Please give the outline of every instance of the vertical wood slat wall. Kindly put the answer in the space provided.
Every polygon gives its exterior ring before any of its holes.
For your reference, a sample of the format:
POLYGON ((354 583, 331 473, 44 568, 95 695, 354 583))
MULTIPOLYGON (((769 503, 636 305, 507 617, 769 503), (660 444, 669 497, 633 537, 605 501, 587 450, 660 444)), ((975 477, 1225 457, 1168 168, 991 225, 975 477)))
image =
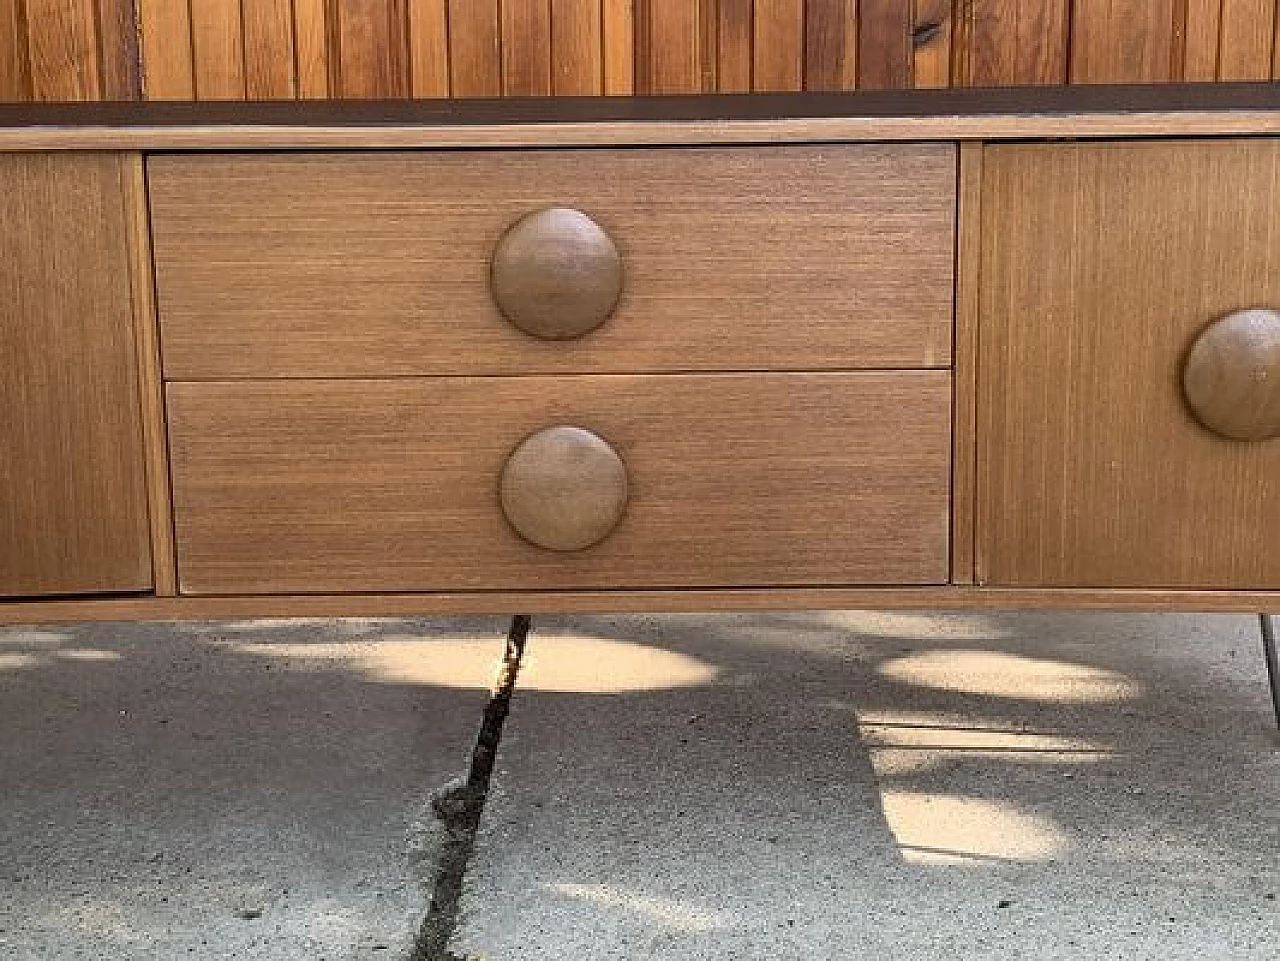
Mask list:
POLYGON ((0 0, 0 100, 341 98, 722 92, 1083 83, 1280 79, 1280 0, 0 0))

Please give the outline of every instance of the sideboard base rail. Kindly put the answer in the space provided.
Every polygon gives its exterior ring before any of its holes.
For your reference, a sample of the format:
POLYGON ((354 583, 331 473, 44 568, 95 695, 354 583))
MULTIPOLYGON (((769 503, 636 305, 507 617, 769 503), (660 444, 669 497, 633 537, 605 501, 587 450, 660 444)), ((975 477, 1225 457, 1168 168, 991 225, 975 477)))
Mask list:
POLYGON ((88 621, 165 621, 311 617, 383 617, 505 615, 516 609, 531 614, 724 613, 781 610, 901 610, 936 611, 1011 610, 1088 610, 1130 612, 1280 614, 1280 592, 1173 589, 1035 589, 970 586, 938 586, 909 588, 818 587, 810 588, 702 588, 655 590, 488 591, 438 593, 203 596, 132 596, 11 600, 0 604, 0 625, 26 625, 88 621))

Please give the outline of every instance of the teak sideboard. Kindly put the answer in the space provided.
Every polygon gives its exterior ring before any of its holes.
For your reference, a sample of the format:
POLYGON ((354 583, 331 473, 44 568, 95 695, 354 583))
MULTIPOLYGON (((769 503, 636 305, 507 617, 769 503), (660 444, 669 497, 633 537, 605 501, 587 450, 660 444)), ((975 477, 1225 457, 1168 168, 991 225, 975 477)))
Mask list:
POLYGON ((0 621, 306 615, 867 607, 1073 607, 1280 612, 1280 86, 1208 87, 561 101, 0 107, 0 621))

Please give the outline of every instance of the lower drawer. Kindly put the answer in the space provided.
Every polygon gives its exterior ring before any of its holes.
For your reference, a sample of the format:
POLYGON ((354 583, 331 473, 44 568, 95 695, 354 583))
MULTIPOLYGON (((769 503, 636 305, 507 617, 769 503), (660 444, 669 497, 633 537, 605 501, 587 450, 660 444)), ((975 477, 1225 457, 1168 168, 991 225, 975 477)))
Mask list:
POLYGON ((852 584, 938 584, 947 581, 950 460, 950 374, 944 371, 923 372, 399 379, 386 381, 288 381, 170 384, 168 390, 180 590, 193 594, 852 584), (615 508, 592 545, 568 550, 536 546, 511 524, 564 526, 615 508), (531 434, 565 424, 593 433, 596 450, 549 445, 512 454, 531 434))

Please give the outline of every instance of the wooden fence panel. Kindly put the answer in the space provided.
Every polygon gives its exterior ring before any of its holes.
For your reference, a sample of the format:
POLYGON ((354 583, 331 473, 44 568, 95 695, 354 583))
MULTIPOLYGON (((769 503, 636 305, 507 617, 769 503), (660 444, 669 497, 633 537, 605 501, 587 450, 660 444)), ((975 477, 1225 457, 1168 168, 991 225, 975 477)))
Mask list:
POLYGON ((1264 80, 1270 78, 1274 48, 1276 7, 1275 0, 1222 0, 1217 79, 1225 81, 1242 80, 1264 80))
POLYGON ((861 0, 859 8, 858 87, 870 89, 885 89, 904 88, 910 86, 912 58, 913 5, 896 0, 861 0))
POLYGON ((753 69, 752 89, 759 91, 795 91, 803 89, 805 48, 805 0, 756 0, 754 10, 753 69))
POLYGON ((600 95, 604 88, 602 4, 599 0, 552 0, 552 92, 557 95, 600 95))
POLYGON ((1074 0, 1071 41, 1070 80, 1074 83, 1124 83, 1163 82, 1179 78, 1180 68, 1175 72, 1173 61, 1176 11, 1179 5, 1178 0, 1074 0))
POLYGON ((602 10, 604 93, 608 95, 628 95, 635 91, 635 58, 636 42, 635 19, 635 0, 603 0, 602 10))
POLYGON ((245 98, 243 43, 241 0, 193 0, 191 11, 192 38, 195 96, 200 99, 228 99, 237 100, 245 98))
POLYGON ((0 0, 0 99, 13 100, 513 96, 726 92, 1121 82, 1280 80, 1280 0, 0 0))
MULTIPOLYGON (((805 88, 811 90, 853 90, 857 83, 858 11, 857 0, 809 0, 806 10, 805 88)), ((750 37, 750 23, 746 30, 750 37)))
POLYGON ((1063 84, 1067 81, 1068 52, 1071 6, 1069 0, 962 0, 955 10, 955 48, 953 60, 953 79, 958 86, 1006 86, 1063 84))
POLYGON ((551 92, 552 55, 551 44, 551 0, 501 0, 501 35, 502 93, 506 96, 548 96, 551 92))
POLYGON ((0 99, 7 101, 29 101, 32 96, 31 83, 22 0, 0 0, 0 99))

